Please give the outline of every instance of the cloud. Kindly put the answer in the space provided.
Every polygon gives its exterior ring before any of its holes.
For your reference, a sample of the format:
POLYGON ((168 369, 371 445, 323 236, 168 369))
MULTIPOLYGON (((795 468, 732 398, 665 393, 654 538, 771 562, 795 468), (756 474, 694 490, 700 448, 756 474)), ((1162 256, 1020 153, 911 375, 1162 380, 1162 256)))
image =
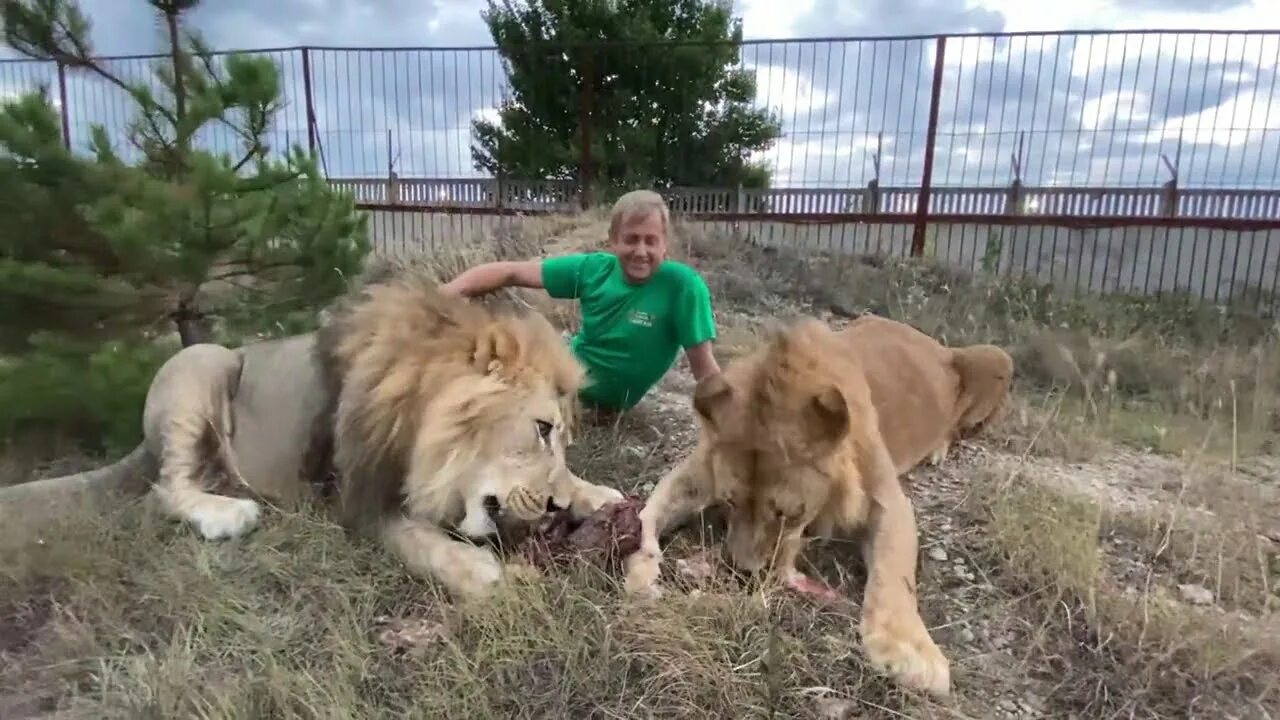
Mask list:
POLYGON ((1181 12, 1191 12, 1209 14, 1237 8, 1247 7, 1252 4, 1252 0, 1115 0, 1114 4, 1118 10, 1181 12))
POLYGON ((796 22, 796 37, 831 37, 833 29, 838 28, 842 35, 866 37, 871 36, 913 35, 945 33, 998 32, 1004 29, 1004 17, 1002 13, 968 3, 963 0, 863 0, 859 2, 844 0, 816 0, 809 11, 796 22))
MULTIPOLYGON (((1275 185, 1280 179, 1280 83, 1280 34, 1141 33, 996 35, 1008 22, 993 0, 800 0, 785 7, 755 0, 740 5, 747 19, 771 25, 746 29, 749 36, 774 30, 778 36, 880 36, 869 39, 822 41, 752 41, 742 49, 742 65, 757 74, 759 104, 775 111, 783 123, 783 138, 760 157, 773 166, 778 185, 859 187, 872 177, 878 150, 881 185, 917 185, 921 180, 936 42, 928 34, 940 31, 985 33, 947 40, 934 169, 934 184, 1005 184, 1012 178, 1012 158, 1021 147, 1021 176, 1027 184, 1154 185, 1169 177, 1160 156, 1177 157, 1182 185, 1275 185)), ((488 46, 491 42, 474 0, 399 0, 362 4, 333 0, 285 0, 267 5, 248 0, 206 1, 191 18, 215 47, 417 46, 399 49, 310 49, 311 94, 326 170, 333 176, 383 176, 390 161, 401 176, 482 177, 470 163, 471 121, 492 113, 507 91, 501 58, 493 48, 441 50, 421 46, 488 46)), ((156 50, 162 45, 150 9, 141 1, 91 0, 82 4, 94 20, 93 42, 105 54, 156 50)), ((89 122, 102 122, 121 140, 129 115, 126 97, 91 76, 67 74, 67 110, 77 146, 87 141, 89 122)), ((287 104, 271 135, 273 146, 308 142, 301 50, 272 52, 282 72, 287 104)), ((0 93, 12 94, 45 81, 56 91, 56 74, 45 63, 0 63, 0 93)), ((1096 0, 1093 4, 1174 12, 1186 8, 1191 0, 1096 0)), ((121 59, 109 64, 127 77, 146 77, 151 60, 121 59)), ((207 143, 230 152, 233 140, 223 131, 210 131, 207 143)), ((1233 0, 1216 0, 1216 6, 1242 12, 1233 0)))

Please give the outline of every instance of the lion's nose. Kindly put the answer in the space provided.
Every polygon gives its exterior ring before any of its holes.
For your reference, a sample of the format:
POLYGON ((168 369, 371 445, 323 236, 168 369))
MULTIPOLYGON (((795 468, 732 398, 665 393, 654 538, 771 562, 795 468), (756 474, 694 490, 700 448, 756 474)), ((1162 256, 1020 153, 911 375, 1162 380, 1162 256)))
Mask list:
POLYGON ((483 507, 490 519, 496 520, 501 512, 500 505, 497 496, 493 495, 485 495, 482 501, 483 507))

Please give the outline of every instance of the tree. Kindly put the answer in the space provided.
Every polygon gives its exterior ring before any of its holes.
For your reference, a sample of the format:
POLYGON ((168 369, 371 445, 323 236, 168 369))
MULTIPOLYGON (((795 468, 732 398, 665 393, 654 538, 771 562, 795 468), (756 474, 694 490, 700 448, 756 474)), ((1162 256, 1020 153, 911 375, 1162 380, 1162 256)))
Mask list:
POLYGON ((196 0, 147 0, 162 20, 170 51, 154 66, 154 83, 127 81, 95 58, 89 40, 90 24, 73 0, 0 0, 6 43, 28 57, 56 62, 71 72, 86 72, 121 90, 137 109, 125 133, 134 157, 127 159, 112 143, 103 125, 92 124, 87 152, 72 152, 63 141, 59 116, 44 87, 0 104, 0 197, 6 222, 0 225, 0 435, 71 434, 100 450, 136 444, 143 396, 155 368, 173 351, 155 337, 157 329, 177 329, 182 345, 215 339, 209 318, 222 317, 233 331, 294 322, 345 289, 369 251, 365 222, 351 198, 331 189, 309 154, 295 146, 274 157, 265 137, 282 99, 278 69, 268 58, 246 55, 214 56, 196 34, 182 31, 181 14, 197 6, 196 0), (216 132, 230 133, 237 141, 234 155, 199 148, 196 137, 216 132))
POLYGON ((522 0, 491 1, 482 15, 504 60, 512 97, 500 106, 498 122, 475 120, 472 156, 475 167, 501 177, 532 179, 571 179, 579 176, 582 125, 589 124, 590 176, 608 196, 638 186, 766 187, 770 173, 762 163, 749 161, 749 154, 770 147, 780 134, 780 125, 770 113, 752 108, 756 85, 752 73, 738 66, 742 33, 725 0, 522 0))
POLYGON ((0 117, 0 181, 26 203, 21 210, 31 223, 4 231, 5 260, 0 265, 0 308, 24 306, 28 323, 47 323, 46 329, 78 330, 103 324, 109 314, 115 326, 128 325, 159 309, 175 322, 184 344, 210 339, 203 298, 220 283, 224 315, 252 311, 270 318, 315 305, 341 291, 369 251, 364 222, 351 199, 331 189, 308 154, 296 145, 272 159, 265 135, 283 101, 278 70, 269 58, 249 55, 215 56, 196 33, 182 30, 182 15, 198 6, 198 0, 147 0, 160 18, 168 45, 165 59, 154 64, 155 83, 130 82, 93 57, 89 22, 74 0, 2 0, 5 42, 27 57, 55 61, 71 71, 88 72, 124 92, 138 108, 126 135, 141 159, 131 164, 120 157, 101 124, 91 126, 90 157, 77 156, 62 145, 57 117, 43 90, 6 103, 0 117), (197 148, 195 139, 202 132, 231 132, 240 147, 236 156, 197 148))

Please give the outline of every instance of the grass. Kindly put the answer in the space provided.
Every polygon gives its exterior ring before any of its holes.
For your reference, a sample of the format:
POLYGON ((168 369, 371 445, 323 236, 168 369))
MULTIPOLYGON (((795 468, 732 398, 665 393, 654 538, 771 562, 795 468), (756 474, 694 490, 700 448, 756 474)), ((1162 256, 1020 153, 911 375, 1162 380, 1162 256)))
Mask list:
MULTIPOLYGON (((925 264, 776 253, 686 226, 679 252, 702 270, 716 299, 722 362, 746 349, 767 319, 808 312, 833 320, 870 307, 956 342, 999 342, 1019 358, 1016 408, 1003 425, 936 468, 919 469, 908 481, 921 523, 921 612, 953 664, 955 699, 939 704, 905 692, 864 667, 855 627, 863 570, 852 547, 838 542, 813 548, 816 569, 852 597, 849 606, 824 607, 732 578, 713 558, 719 527, 712 514, 673 541, 667 565, 672 589, 660 603, 632 603, 621 594, 616 579, 584 565, 522 586, 488 604, 454 605, 435 586, 409 578, 381 549, 351 539, 317 512, 272 513, 261 530, 237 543, 208 544, 136 505, 97 514, 69 507, 67 520, 42 538, 0 536, 0 716, 141 717, 708 717, 933 718, 1042 717, 1263 717, 1278 714, 1280 498, 1274 457, 1280 410, 1280 353, 1275 328, 1262 320, 1232 319, 1185 303, 1066 297, 1022 282, 967 277, 925 264)), ((584 426, 571 450, 570 465, 587 478, 644 493, 694 442, 687 377, 676 373, 658 394, 612 423, 584 426)), ((603 232, 598 217, 524 220, 521 228, 435 262, 444 277, 480 259, 530 256, 560 237, 578 246, 603 232)), ((521 291, 493 300, 533 306, 569 329, 578 321, 573 306, 521 291)))
POLYGON ((1255 541, 1243 542, 1239 529, 1228 525, 1184 526, 1163 506, 1145 513, 1119 512, 1089 498, 1056 489, 1028 476, 984 476, 976 479, 975 490, 963 507, 963 516, 984 530, 975 547, 985 565, 998 571, 997 585, 1010 594, 1021 594, 1015 611, 1024 621, 1022 658, 1028 672, 1056 678, 1055 702, 1061 710, 1089 717, 1135 717, 1212 716, 1234 712, 1250 718, 1264 706, 1275 709, 1276 669, 1280 667, 1280 625, 1272 615, 1277 600, 1267 586, 1273 573, 1255 541), (1214 588, 1217 579, 1216 604, 1201 608, 1178 597, 1177 587, 1188 583, 1214 588), (1199 544, 1211 548, 1209 557, 1195 555, 1199 544))

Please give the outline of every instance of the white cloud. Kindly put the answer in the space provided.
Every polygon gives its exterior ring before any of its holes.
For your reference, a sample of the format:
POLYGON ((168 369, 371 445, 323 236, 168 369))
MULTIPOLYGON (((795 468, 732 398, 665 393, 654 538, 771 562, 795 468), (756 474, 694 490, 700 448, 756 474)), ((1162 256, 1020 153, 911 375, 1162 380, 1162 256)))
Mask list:
POLYGON ((737 15, 742 18, 744 37, 753 39, 762 38, 789 38, 796 37, 797 19, 812 11, 815 0, 737 0, 734 4, 737 15))
POLYGON ((835 96, 824 89, 816 86, 812 77, 808 77, 800 69, 776 65, 764 65, 747 63, 745 67, 756 74, 757 92, 762 101, 768 103, 783 121, 800 113, 813 113, 822 111, 834 102, 835 96))

